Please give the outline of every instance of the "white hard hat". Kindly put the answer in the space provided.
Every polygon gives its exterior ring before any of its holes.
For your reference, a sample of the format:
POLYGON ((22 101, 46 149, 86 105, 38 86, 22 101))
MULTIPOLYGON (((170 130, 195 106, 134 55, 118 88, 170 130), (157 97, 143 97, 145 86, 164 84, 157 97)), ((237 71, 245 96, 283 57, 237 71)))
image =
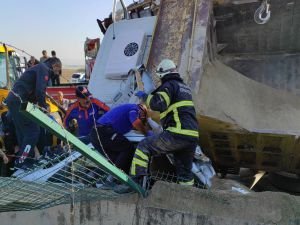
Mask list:
POLYGON ((168 74, 176 71, 176 66, 174 62, 172 60, 168 59, 163 59, 165 60, 162 60, 158 66, 156 71, 156 75, 160 78, 162 78, 166 75, 168 74))

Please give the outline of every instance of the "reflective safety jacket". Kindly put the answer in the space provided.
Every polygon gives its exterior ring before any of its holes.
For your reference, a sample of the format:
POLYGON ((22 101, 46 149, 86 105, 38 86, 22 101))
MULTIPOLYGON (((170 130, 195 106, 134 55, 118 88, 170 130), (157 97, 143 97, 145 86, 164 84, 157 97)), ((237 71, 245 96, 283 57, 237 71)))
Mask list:
POLYGON ((147 107, 151 108, 152 110, 160 112, 160 118, 163 129, 185 138, 198 139, 199 134, 198 131, 198 123, 196 118, 196 114, 193 101, 192 100, 192 94, 190 89, 183 81, 180 77, 178 73, 171 73, 162 78, 162 85, 160 86, 147 97, 146 102, 147 107))

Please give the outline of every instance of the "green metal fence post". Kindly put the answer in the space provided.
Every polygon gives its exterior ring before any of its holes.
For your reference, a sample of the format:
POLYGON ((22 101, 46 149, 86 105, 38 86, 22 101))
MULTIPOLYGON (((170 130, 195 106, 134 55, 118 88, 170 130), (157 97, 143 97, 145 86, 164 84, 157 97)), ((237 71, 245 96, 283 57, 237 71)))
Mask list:
POLYGON ((128 185, 133 189, 145 197, 145 190, 139 185, 134 182, 129 176, 119 169, 113 165, 105 158, 99 153, 93 150, 86 145, 76 137, 69 132, 56 122, 47 115, 40 110, 34 104, 27 102, 29 103, 22 103, 21 108, 21 112, 28 118, 49 131, 54 134, 61 139, 70 143, 83 155, 92 161, 103 170, 112 175, 118 179, 122 182, 128 185))

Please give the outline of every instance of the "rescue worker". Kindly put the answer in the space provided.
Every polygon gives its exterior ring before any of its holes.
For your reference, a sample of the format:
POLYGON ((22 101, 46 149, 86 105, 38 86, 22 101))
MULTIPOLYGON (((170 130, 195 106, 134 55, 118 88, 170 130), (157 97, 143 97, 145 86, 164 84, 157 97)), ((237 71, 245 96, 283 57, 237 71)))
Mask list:
MULTIPOLYGON (((138 145, 135 151, 134 157, 132 162, 130 174, 137 183, 141 184, 144 176, 148 176, 148 169, 151 156, 161 154, 173 153, 175 160, 175 165, 179 184, 192 185, 194 184, 193 175, 191 171, 194 153, 198 140, 198 124, 196 118, 196 114, 192 98, 192 94, 190 88, 185 84, 177 71, 176 66, 172 60, 164 58, 158 66, 156 74, 161 80, 161 85, 149 95, 141 91, 137 92, 136 95, 141 101, 145 102, 147 107, 154 111, 160 111, 160 121, 163 128, 163 132, 143 139, 138 145)), ((123 193, 131 190, 128 186, 122 185, 115 189, 116 192, 123 193)))
POLYGON ((110 109, 106 104, 93 97, 86 87, 80 86, 76 88, 75 93, 78 100, 72 104, 68 109, 65 116, 64 121, 64 125, 67 129, 72 130, 76 129, 78 131, 76 135, 79 137, 83 137, 88 136, 96 122, 100 117, 110 109))
POLYGON ((122 104, 112 109, 103 116, 97 121, 97 128, 92 130, 90 137, 91 137, 91 142, 96 149, 105 156, 109 158, 117 167, 128 173, 129 171, 134 152, 134 148, 133 143, 128 140, 124 135, 131 130, 135 129, 146 135, 148 131, 147 127, 145 126, 147 119, 147 111, 146 107, 140 104, 122 104))
POLYGON ((36 57, 32 56, 31 55, 29 62, 28 60, 27 67, 29 68, 34 66, 40 63, 39 62, 39 61, 34 58, 36 57))
POLYGON ((38 141, 40 133, 40 127, 35 123, 25 117, 19 110, 22 102, 30 102, 35 104, 37 103, 43 110, 47 111, 47 105, 45 99, 46 93, 46 89, 49 79, 50 75, 53 73, 57 73, 61 70, 61 66, 60 62, 54 59, 49 59, 42 63, 37 65, 26 70, 21 76, 15 83, 12 89, 9 93, 5 101, 7 105, 12 119, 15 126, 18 143, 20 147, 15 162, 15 167, 18 168, 26 169, 33 164, 34 152, 34 148, 38 141))

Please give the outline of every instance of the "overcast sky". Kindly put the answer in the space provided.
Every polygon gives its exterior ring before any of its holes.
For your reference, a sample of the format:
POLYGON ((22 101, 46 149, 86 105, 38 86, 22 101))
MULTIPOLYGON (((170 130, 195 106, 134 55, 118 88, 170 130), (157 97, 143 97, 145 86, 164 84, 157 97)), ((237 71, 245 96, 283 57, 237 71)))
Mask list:
MULTIPOLYGON (((112 10, 113 0, 24 0, 1 0, 0 27, 0 42, 8 43, 26 51, 39 59, 41 56, 41 52, 44 48, 50 54, 51 50, 56 50, 58 56, 65 65, 84 65, 84 54, 83 47, 86 37, 93 38, 102 37, 96 21, 97 18, 102 19, 108 15, 112 10)), ((123 0, 128 6, 133 0, 123 0)))

